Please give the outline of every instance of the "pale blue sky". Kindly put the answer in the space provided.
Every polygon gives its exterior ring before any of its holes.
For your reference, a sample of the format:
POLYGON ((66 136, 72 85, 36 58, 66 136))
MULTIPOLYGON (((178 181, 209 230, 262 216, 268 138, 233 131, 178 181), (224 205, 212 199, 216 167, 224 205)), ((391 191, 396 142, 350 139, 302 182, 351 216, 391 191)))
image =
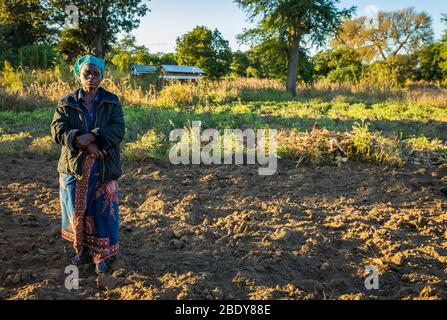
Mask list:
MULTIPOLYGON (((230 43, 231 48, 235 50, 239 49, 243 50, 248 49, 247 45, 240 46, 236 40, 236 35, 245 28, 249 28, 251 24, 247 22, 246 17, 241 9, 231 0, 153 0, 148 3, 151 10, 141 21, 139 28, 131 33, 136 36, 138 44, 147 46, 151 52, 175 52, 176 38, 191 30, 198 25, 204 25, 211 29, 217 28, 230 43)), ((365 15, 365 11, 368 6, 375 6, 384 11, 390 11, 410 7, 415 7, 417 11, 424 11, 432 15, 435 35, 438 39, 447 26, 441 22, 441 13, 447 13, 447 0, 341 0, 340 6, 347 7, 356 5, 358 15, 365 15)))

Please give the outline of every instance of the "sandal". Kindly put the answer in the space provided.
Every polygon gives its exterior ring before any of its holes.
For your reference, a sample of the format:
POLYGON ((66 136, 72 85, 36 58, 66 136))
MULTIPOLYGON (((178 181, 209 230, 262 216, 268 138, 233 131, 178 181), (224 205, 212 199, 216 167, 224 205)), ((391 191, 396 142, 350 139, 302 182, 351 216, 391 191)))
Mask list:
POLYGON ((105 274, 109 269, 109 268, 106 262, 104 261, 101 262, 95 265, 95 271, 98 275, 103 274, 105 274))
POLYGON ((82 249, 81 252, 80 252, 71 259, 71 263, 76 266, 78 266, 86 263, 90 261, 91 257, 91 256, 88 250, 82 249))

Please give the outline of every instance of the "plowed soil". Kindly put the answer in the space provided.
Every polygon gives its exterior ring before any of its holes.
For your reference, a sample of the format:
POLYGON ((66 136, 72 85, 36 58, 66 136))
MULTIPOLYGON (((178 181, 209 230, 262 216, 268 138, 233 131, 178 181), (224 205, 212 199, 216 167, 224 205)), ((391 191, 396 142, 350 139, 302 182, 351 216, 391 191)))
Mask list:
POLYGON ((340 167, 328 166, 323 167, 297 166, 292 162, 281 162, 275 176, 260 177, 255 166, 181 166, 152 162, 125 166, 125 173, 119 181, 120 225, 120 255, 110 263, 114 272, 97 278, 92 265, 88 264, 80 268, 80 289, 65 289, 65 270, 73 253, 71 245, 60 237, 60 219, 58 175, 55 161, 38 158, 2 158, 0 162, 0 299, 447 299, 447 197, 438 190, 447 183, 447 164, 431 167, 408 167, 401 169, 362 163, 347 163, 340 167), (379 289, 366 290, 365 285, 365 268, 370 264, 379 270, 379 289))

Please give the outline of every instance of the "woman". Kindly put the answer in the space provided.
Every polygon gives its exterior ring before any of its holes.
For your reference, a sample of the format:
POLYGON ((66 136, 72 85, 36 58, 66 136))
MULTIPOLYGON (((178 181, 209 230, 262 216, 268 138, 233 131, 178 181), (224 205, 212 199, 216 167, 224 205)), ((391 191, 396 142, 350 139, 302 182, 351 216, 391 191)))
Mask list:
POLYGON ((62 237, 72 242, 75 250, 76 255, 71 260, 73 264, 79 265, 92 260, 95 265, 95 269, 98 274, 108 271, 107 259, 117 254, 118 250, 118 231, 119 221, 117 195, 117 180, 122 174, 120 158, 120 144, 123 138, 125 130, 122 107, 117 96, 99 86, 104 75, 104 60, 88 54, 75 61, 74 70, 75 77, 80 84, 80 88, 60 100, 56 109, 51 126, 53 140, 62 147, 57 170, 60 174, 60 197, 62 217, 62 237))

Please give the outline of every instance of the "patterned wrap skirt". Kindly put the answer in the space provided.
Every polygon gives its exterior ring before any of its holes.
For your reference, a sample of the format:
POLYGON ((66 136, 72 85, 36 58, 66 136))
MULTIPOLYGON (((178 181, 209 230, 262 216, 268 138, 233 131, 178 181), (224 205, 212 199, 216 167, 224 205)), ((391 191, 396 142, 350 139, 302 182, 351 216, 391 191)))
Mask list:
POLYGON ((95 159, 89 154, 85 159, 83 164, 82 179, 76 179, 73 175, 60 174, 60 198, 62 218, 62 237, 67 240, 73 243, 75 251, 78 252, 84 247, 88 247, 92 254, 94 263, 99 263, 118 253, 119 243, 118 239, 119 229, 118 192, 118 188, 117 179, 104 184, 100 184, 100 160, 95 159))

